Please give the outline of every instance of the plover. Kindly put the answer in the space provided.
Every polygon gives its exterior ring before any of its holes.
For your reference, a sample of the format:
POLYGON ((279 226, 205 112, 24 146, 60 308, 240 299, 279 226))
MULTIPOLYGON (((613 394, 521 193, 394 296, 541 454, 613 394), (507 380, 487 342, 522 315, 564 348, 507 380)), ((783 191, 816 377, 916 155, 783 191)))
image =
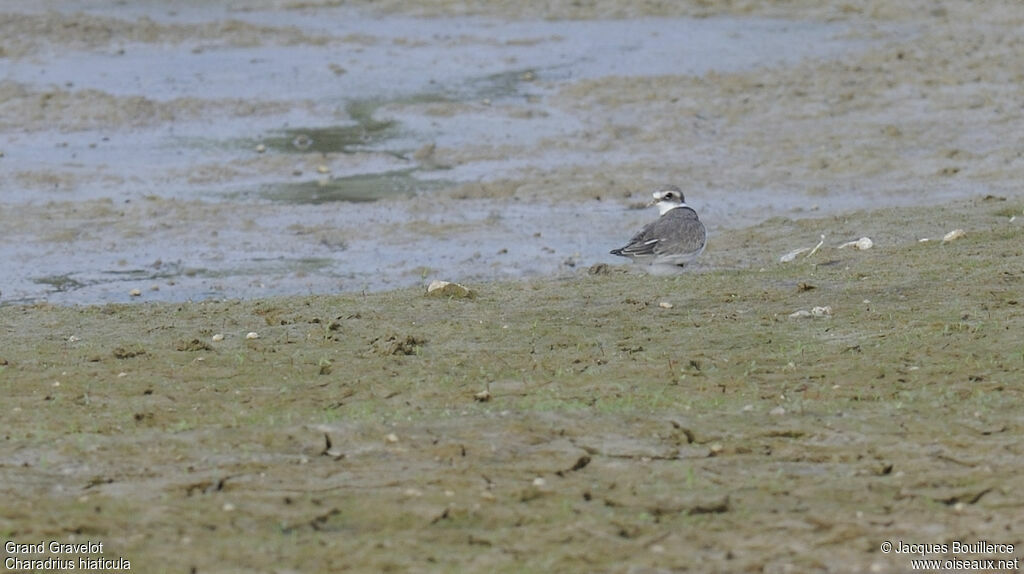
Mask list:
POLYGON ((683 267, 695 259, 703 252, 706 242, 706 230, 694 209, 688 206, 680 189, 673 185, 666 185, 658 188, 653 194, 652 205, 657 205, 660 215, 659 219, 647 225, 639 232, 631 238, 627 245, 619 249, 611 250, 611 254, 630 258, 635 262, 646 265, 649 273, 660 275, 681 272, 683 267))

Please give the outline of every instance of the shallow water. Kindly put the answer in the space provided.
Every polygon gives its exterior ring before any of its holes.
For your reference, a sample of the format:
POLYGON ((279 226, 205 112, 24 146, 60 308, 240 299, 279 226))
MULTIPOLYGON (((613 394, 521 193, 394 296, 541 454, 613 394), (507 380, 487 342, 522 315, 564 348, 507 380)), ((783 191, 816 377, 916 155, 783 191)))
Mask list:
MULTIPOLYGON (((26 57, 1 59, 5 78, 29 90, 70 95, 71 102, 53 123, 14 120, 0 135, 4 173, 0 214, 7 228, 0 245, 6 268, 0 287, 2 302, 46 300, 62 303, 90 303, 133 299, 176 300, 391 288, 432 279, 483 280, 549 274, 616 259, 606 253, 651 216, 619 201, 534 202, 434 199, 437 190, 467 182, 491 181, 568 165, 587 166, 647 159, 622 150, 596 154, 549 145, 553 141, 586 138, 583 119, 551 103, 552 95, 575 82, 609 76, 697 75, 791 64, 807 57, 833 58, 864 47, 865 41, 848 39, 844 25, 747 19, 504 22, 473 18, 372 17, 349 10, 227 12, 221 7, 136 5, 127 13, 116 3, 89 2, 88 15, 120 19, 145 18, 174 29, 153 41, 122 41, 116 36, 97 46, 53 43, 26 57), (545 142, 545 153, 474 158, 451 165, 432 161, 431 149, 524 148, 545 142), (268 31, 243 40, 196 39, 188 28, 228 19, 241 21, 268 31), (290 26, 304 35, 281 42, 274 34, 290 26)), ((799 194, 757 197, 756 189, 704 200, 702 209, 714 229, 747 223, 794 209, 805 201, 799 194)), ((78 4, 49 4, 69 15, 78 4)))

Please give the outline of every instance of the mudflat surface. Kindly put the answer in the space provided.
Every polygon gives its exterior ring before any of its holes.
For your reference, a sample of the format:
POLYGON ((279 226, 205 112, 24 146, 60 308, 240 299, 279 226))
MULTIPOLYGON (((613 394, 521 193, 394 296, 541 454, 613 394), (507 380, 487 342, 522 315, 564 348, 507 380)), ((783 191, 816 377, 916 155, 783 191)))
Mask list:
MULTIPOLYGON (((5 2, 0 41, 4 78, 0 84, 0 226, 0 254, 6 260, 0 302, 126 303, 137 288, 145 299, 174 301, 387 289, 422 284, 436 278, 479 281, 550 276, 617 259, 607 254, 653 216, 639 207, 658 182, 679 184, 715 237, 774 216, 801 217, 870 207, 938 203, 990 194, 1015 197, 1023 173, 1016 137, 1022 127, 1017 99, 1020 8, 1010 2, 959 7, 917 2, 770 6, 759 3, 643 5, 603 2, 516 9, 518 4, 487 3, 486 9, 453 3, 177 3, 5 2)), ((716 267, 713 243, 706 263, 716 267)))
MULTIPOLYGON (((1014 571, 1024 554, 1018 487, 1023 451, 1022 222, 1019 83, 1024 9, 1011 2, 938 5, 932 2, 794 3, 538 3, 527 20, 510 5, 421 2, 339 7, 314 3, 183 4, 175 13, 151 3, 5 3, 0 55, 9 73, 0 86, 0 249, 11 271, 0 279, 0 500, 5 559, 79 558, 68 551, 34 553, 26 544, 103 542, 82 558, 130 561, 133 572, 477 571, 482 572, 906 572, 919 557, 951 571, 956 561, 1009 560, 987 571, 1014 571), (586 61, 572 58, 571 38, 637 18, 648 34, 664 20, 718 31, 747 22, 765 44, 788 26, 827 51, 717 68, 584 74, 586 61), (677 182, 713 232, 708 249, 693 272, 667 279, 636 274, 604 254, 653 215, 637 207, 660 181, 677 182), (495 45, 500 66, 446 78, 451 90, 330 98, 320 75, 351 80, 365 52, 462 56, 495 45), (308 60, 310 96, 244 94, 202 68, 235 58, 238 71, 267 64, 271 85, 308 60), (471 300, 427 297, 421 283, 435 277, 461 280, 476 292, 471 300), (500 61, 508 47, 568 56, 566 68, 500 61), (157 76, 163 95, 140 93, 145 62, 200 58, 157 76), (97 53, 132 73, 40 80, 40 72, 69 74, 97 63, 97 53), (351 9, 367 24, 362 36, 333 24, 351 9), (457 27, 448 36, 416 33, 420 24, 457 27), (839 246, 869 236, 869 250, 839 246)), ((630 44, 642 54, 664 45, 647 39, 630 44)))
POLYGON ((0 393, 4 394, 0 531, 18 543, 103 541, 105 558, 130 560, 134 571, 496 571, 905 572, 912 558, 972 560, 1020 558, 1020 551, 882 553, 882 544, 1024 543, 1018 495, 1024 351, 1016 334, 1024 325, 1020 296, 1024 203, 991 198, 939 208, 902 208, 817 219, 776 219, 722 238, 722 248, 756 261, 752 267, 656 278, 600 267, 562 279, 474 285, 474 299, 431 298, 418 288, 376 293, 222 302, 1 307, 0 393), (777 260, 801 236, 811 248, 822 233, 855 236, 865 230, 876 243, 867 251, 828 245, 785 264, 777 260), (965 231, 957 240, 914 236, 911 229, 939 229, 936 220, 965 231))

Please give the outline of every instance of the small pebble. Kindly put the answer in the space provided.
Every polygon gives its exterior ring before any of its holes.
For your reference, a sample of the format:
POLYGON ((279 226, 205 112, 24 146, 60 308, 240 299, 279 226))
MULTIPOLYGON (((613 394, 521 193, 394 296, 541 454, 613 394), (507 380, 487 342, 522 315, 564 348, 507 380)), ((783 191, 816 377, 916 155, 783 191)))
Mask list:
POLYGON ((394 433, 389 433, 385 438, 388 443, 397 443, 399 440, 398 436, 394 433))
POLYGON ((943 237, 942 242, 945 243, 956 240, 962 238, 966 236, 966 232, 962 229, 956 229, 949 232, 943 237))
POLYGON ((769 411, 769 414, 773 416, 781 416, 786 414, 786 410, 783 407, 779 406, 774 408, 769 411))
POLYGON ((857 240, 845 243, 839 246, 838 249, 843 249, 847 247, 853 247, 858 250, 867 250, 873 248, 873 241, 867 237, 863 237, 857 240))
POLYGON ((438 280, 433 280, 429 285, 427 289, 427 294, 431 296, 435 296, 453 298, 466 298, 470 299, 475 298, 476 292, 469 288, 463 285, 446 281, 438 280))
POLYGON ((251 332, 247 333, 245 338, 249 340, 252 340, 259 339, 259 334, 256 332, 251 332))
POLYGON ((266 150, 266 146, 263 144, 258 144, 255 149, 256 149, 256 152, 260 153, 264 153, 266 150))
POLYGON ((81 340, 78 336, 72 335, 67 338, 68 342, 73 343, 77 342, 81 340))
POLYGON ((223 511, 227 512, 231 512, 235 510, 235 506, 231 503, 225 503, 222 507, 223 511))
POLYGON ((329 167, 323 164, 319 164, 317 168, 318 173, 325 174, 330 172, 330 171, 329 167))
POLYGON ((666 309, 670 309, 674 307, 673 303, 667 302, 659 302, 659 307, 666 309))
POLYGON ((546 482, 544 478, 540 477, 537 477, 533 480, 532 485, 539 488, 545 486, 546 482))
POLYGON ((138 297, 142 294, 140 289, 136 288, 134 289, 133 289, 129 292, 130 296, 134 297, 138 297))
POLYGON ((218 334, 214 334, 210 339, 214 342, 218 342, 223 341, 224 337, 224 335, 219 333, 218 334))

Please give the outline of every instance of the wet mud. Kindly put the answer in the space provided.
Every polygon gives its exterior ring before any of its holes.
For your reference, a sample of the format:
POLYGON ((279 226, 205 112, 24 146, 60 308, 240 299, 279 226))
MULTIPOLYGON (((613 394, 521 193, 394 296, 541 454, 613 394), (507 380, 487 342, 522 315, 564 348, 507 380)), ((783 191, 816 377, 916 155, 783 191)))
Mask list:
POLYGON ((78 4, 6 2, 0 29, 0 256, 0 421, 0 533, 14 543, 103 541, 105 559, 129 559, 135 571, 906 572, 919 556, 943 561, 1024 558, 1017 484, 1022 464, 1022 226, 1019 90, 1024 12, 1016 3, 843 2, 537 3, 527 19, 519 3, 277 2, 124 6, 92 0, 78 4), (644 276, 606 253, 653 216, 643 208, 652 184, 677 183, 711 230, 708 249, 691 272, 670 279, 644 276), (1014 544, 1013 552, 887 552, 884 543, 937 544, 1014 544), (473 298, 427 297, 425 284, 440 277, 471 287, 473 298), (706 54, 671 30, 706 38, 712 54, 731 44, 736 53, 672 61, 664 53, 706 54), (839 247, 868 237, 872 248, 839 247), (628 41, 589 45, 595 36, 628 41))

